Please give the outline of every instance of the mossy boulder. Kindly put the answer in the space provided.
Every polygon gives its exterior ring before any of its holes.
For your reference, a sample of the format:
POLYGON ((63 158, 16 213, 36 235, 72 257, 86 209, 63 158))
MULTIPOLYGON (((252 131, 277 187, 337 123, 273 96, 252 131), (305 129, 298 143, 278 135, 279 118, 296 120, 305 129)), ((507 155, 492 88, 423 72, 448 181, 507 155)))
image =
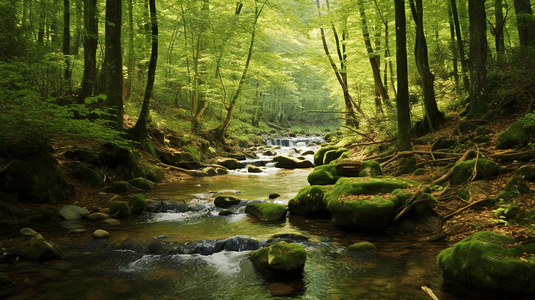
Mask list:
POLYGON ((512 246, 514 239, 496 233, 481 231, 473 234, 440 253, 437 258, 437 264, 442 270, 444 279, 449 280, 482 289, 506 291, 516 293, 531 294, 535 293, 535 286, 533 282, 535 278, 535 243, 512 246))
POLYGON ((140 213, 146 210, 147 206, 146 197, 142 194, 136 194, 131 197, 128 204, 132 213, 140 213))
MULTIPOLYGON (((453 167, 452 174, 450 182, 453 186, 462 184, 468 181, 473 176, 476 160, 474 159, 458 163, 453 167)), ((500 170, 498 165, 491 161, 486 159, 480 159, 477 161, 476 176, 473 180, 484 179, 490 179, 496 177, 499 173, 500 170)))
POLYGON ((263 171, 260 167, 252 165, 247 165, 247 169, 248 173, 262 173, 263 171))
POLYGON ((361 166, 361 170, 359 173, 359 177, 374 177, 382 175, 382 171, 380 166, 376 161, 372 160, 367 160, 369 161, 362 161, 360 165, 361 166))
POLYGON ((324 197, 327 207, 333 216, 332 221, 336 226, 352 228, 362 228, 383 229, 387 227, 392 220, 395 211, 403 201, 397 195, 381 196, 373 194, 391 193, 396 190, 401 189, 405 189, 414 185, 413 183, 401 179, 385 178, 380 179, 374 178, 341 178, 324 197))
POLYGON ((115 193, 122 194, 127 193, 129 189, 126 181, 117 181, 113 183, 113 186, 112 191, 115 193))
POLYGON ((143 190, 150 190, 152 187, 150 183, 148 181, 141 177, 137 177, 129 180, 128 183, 137 188, 143 190))
POLYGON ((496 198, 507 202, 521 194, 530 194, 533 192, 526 183, 524 179, 520 177, 513 177, 508 180, 505 186, 503 191, 496 198))
POLYGON ((322 147, 315 152, 314 157, 314 164, 315 166, 319 166, 324 164, 324 161, 325 153, 332 150, 336 150, 339 148, 331 145, 329 146, 322 147))
POLYGON ((219 176, 220 175, 228 174, 228 170, 226 168, 218 167, 216 168, 216 172, 219 176))
POLYGON ((113 200, 109 205, 109 211, 110 215, 115 216, 122 218, 131 216, 131 210, 127 203, 123 201, 113 200))
POLYGON ((363 241, 365 242, 359 242, 351 245, 346 248, 346 251, 357 252, 376 252, 377 250, 376 246, 373 244, 369 242, 363 241))
POLYGON ((347 151, 347 149, 343 148, 338 148, 336 149, 330 150, 325 152, 324 157, 323 164, 328 164, 333 161, 339 158, 343 155, 343 153, 347 151))
POLYGON ((528 136, 521 122, 517 121, 508 128, 504 132, 499 133, 496 144, 496 148, 500 149, 504 149, 518 147, 522 147, 526 145, 528 141, 528 136))
POLYGON ((253 264, 258 270, 282 275, 289 274, 293 275, 303 271, 307 258, 306 252, 304 248, 301 244, 293 243, 288 243, 282 240, 281 242, 250 252, 250 258, 253 264))
POLYGON ((276 167, 281 168, 287 169, 304 168, 311 168, 315 166, 309 161, 304 159, 296 158, 291 157, 282 155, 278 155, 273 158, 273 162, 275 162, 276 167))
POLYGON ((261 220, 268 221, 272 221, 284 219, 286 215, 287 210, 285 206, 279 204, 268 202, 263 202, 259 203, 253 203, 246 206, 245 212, 248 213, 261 220))
POLYGON ((28 157, 23 160, 15 160, 4 170, 0 174, 0 187, 5 193, 17 195, 18 201, 28 201, 42 203, 55 203, 58 199, 65 198, 69 194, 72 189, 72 185, 68 184, 64 175, 51 157, 45 156, 36 156, 32 157, 28 157))
POLYGON ((6 275, 2 273, 0 273, 0 288, 12 285, 14 282, 6 275))
POLYGON ((53 260, 61 258, 62 254, 58 251, 54 249, 54 248, 51 244, 47 242, 41 237, 37 237, 32 242, 28 251, 28 257, 33 260, 38 260, 42 261, 47 260, 53 260))
POLYGON ((78 161, 84 162, 92 164, 96 164, 98 163, 98 159, 99 157, 97 153, 86 147, 81 147, 75 146, 63 153, 63 156, 70 159, 74 159, 78 161))
POLYGON ((240 168, 241 164, 240 164, 239 160, 238 160, 234 158, 217 158, 214 163, 222 166, 230 170, 234 170, 240 168))
POLYGON ((330 185, 335 183, 341 177, 337 175, 336 166, 333 164, 326 165, 316 166, 312 172, 307 176, 307 180, 310 185, 330 185))
POLYGON ((535 181, 535 164, 525 164, 519 168, 514 172, 515 176, 519 176, 524 178, 526 180, 531 181, 535 181))
POLYGON ((204 168, 203 168, 201 172, 206 175, 209 176, 213 176, 218 175, 216 169, 213 167, 206 167, 204 168))
POLYGON ((301 189, 295 197, 288 202, 289 209, 293 214, 307 216, 317 216, 330 215, 325 204, 323 199, 326 192, 326 189, 322 186, 310 186, 301 189))
POLYGON ((105 185, 103 176, 100 173, 84 164, 79 164, 72 172, 73 176, 79 180, 86 182, 93 187, 102 187, 105 185))
POLYGON ((240 204, 241 200, 234 197, 226 196, 217 196, 214 200, 214 204, 216 207, 223 208, 228 208, 232 206, 240 204))

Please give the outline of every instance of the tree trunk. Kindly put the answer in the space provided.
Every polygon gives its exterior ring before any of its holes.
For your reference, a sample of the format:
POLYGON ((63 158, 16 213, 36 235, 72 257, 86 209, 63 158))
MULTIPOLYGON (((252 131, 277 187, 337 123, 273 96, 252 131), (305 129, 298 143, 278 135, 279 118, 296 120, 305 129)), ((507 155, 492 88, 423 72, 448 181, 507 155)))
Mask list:
POLYGON ((530 0, 513 0, 514 4, 517 22, 520 44, 522 46, 534 46, 535 36, 535 18, 532 11, 530 0))
POLYGON ((431 73, 429 65, 428 50, 423 25, 423 9, 422 0, 416 0, 416 5, 414 5, 414 0, 410 0, 411 9, 416 26, 415 58, 418 71, 420 75, 421 83, 424 99, 425 116, 423 122, 427 122, 429 127, 422 130, 418 133, 434 132, 434 128, 444 120, 444 116, 438 109, 435 97, 434 84, 435 75, 431 73))
POLYGON ((497 59, 498 61, 502 61, 502 58, 505 52, 504 30, 505 20, 503 14, 503 0, 495 0, 495 13, 496 25, 494 29, 495 45, 496 45, 497 59))
POLYGON ((85 30, 84 41, 84 70, 80 94, 78 97, 78 103, 83 103, 84 99, 93 95, 95 89, 97 77, 96 54, 98 43, 97 39, 98 35, 97 5, 97 0, 84 0, 84 26, 85 30))
POLYGON ((459 81, 458 62, 458 53, 457 48, 455 44, 455 28, 451 6, 451 2, 449 3, 448 4, 448 11, 450 30, 450 34, 451 42, 450 46, 452 54, 453 68, 453 73, 455 85, 455 87, 457 94, 459 93, 460 89, 459 81))
POLYGON ((131 98, 133 83, 135 66, 134 68, 135 61, 134 38, 133 10, 133 0, 127 0, 128 20, 128 39, 127 48, 128 46, 127 55, 127 76, 125 84, 125 99, 128 100, 131 98))
POLYGON ((106 101, 107 105, 111 110, 113 127, 118 131, 122 131, 123 127, 123 85, 122 62, 121 35, 122 0, 106 0, 106 14, 105 37, 105 58, 103 68, 106 88, 105 89, 107 97, 106 101))
POLYGON ((150 14, 151 18, 152 48, 148 71, 147 82, 141 113, 132 131, 131 138, 136 141, 142 143, 146 135, 146 130, 150 108, 149 109, 150 99, 152 94, 155 77, 155 73, 158 55, 158 29, 156 7, 155 0, 149 0, 150 14))
POLYGON ((469 0, 470 43, 470 92, 470 114, 475 115, 484 114, 489 110, 488 103, 486 72, 486 55, 487 57, 486 25, 485 0, 469 0))
POLYGON ((405 5, 404 0, 395 0, 395 12, 396 34, 396 40, 397 82, 397 101, 398 123, 398 151, 411 151, 412 149, 410 134, 411 125, 410 116, 410 111, 408 85, 407 49, 406 48, 406 28, 405 5))
POLYGON ((462 75, 464 88, 465 91, 469 91, 470 83, 469 85, 468 70, 468 62, 467 62, 464 50, 464 42, 463 44, 461 29, 459 21, 458 11, 457 9, 456 0, 451 0, 451 4, 454 23, 455 25, 455 29, 458 46, 459 53, 459 57, 461 62, 462 75))
POLYGON ((67 89, 70 93, 71 89, 71 85, 70 80, 71 76, 70 63, 70 57, 69 59, 70 51, 70 0, 63 0, 63 6, 64 10, 63 19, 64 23, 63 32, 63 54, 65 58, 64 80, 67 86, 67 89))

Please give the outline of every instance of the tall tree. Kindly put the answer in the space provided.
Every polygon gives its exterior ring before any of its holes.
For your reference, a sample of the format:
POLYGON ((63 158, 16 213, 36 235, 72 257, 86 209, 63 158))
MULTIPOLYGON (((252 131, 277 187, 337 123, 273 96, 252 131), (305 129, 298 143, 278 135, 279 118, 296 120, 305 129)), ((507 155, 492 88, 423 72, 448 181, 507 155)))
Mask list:
POLYGON ((416 0, 416 6, 413 0, 409 0, 413 17, 416 24, 415 58, 418 71, 420 75, 421 85, 423 93, 425 113, 424 120, 427 120, 428 128, 430 130, 423 130, 423 132, 433 132, 435 127, 444 120, 444 116, 438 109, 435 97, 434 83, 435 75, 430 70, 427 45, 424 31, 423 14, 423 7, 422 0, 416 0))
POLYGON ((486 29, 486 23, 485 0, 469 0, 469 6, 470 40, 470 88, 469 92, 470 96, 470 113, 473 115, 484 114, 489 110, 488 103, 486 71, 487 48, 486 29))
POLYGON ((63 0, 63 6, 64 10, 63 17, 64 24, 63 29, 63 55, 65 56, 65 60, 64 79, 67 86, 68 91, 72 90, 71 89, 70 82, 71 73, 70 66, 70 57, 69 59, 70 51, 70 0, 63 0))
POLYGON ((535 46, 535 18, 531 7, 530 0, 513 0, 514 4, 517 21, 518 30, 520 43, 521 46, 535 46))
POLYGON ((410 134, 411 124, 408 85, 408 69, 407 60, 406 37, 405 0, 395 0, 395 12, 396 34, 396 50, 397 72, 397 83, 398 89, 396 101, 397 101, 398 123, 398 149, 401 151, 411 151, 412 149, 410 134))
POLYGON ((134 32, 133 15, 133 11, 134 7, 133 4, 133 0, 129 0, 126 2, 128 17, 128 29, 127 34, 128 32, 127 47, 127 56, 126 60, 127 68, 127 78, 125 84, 125 99, 128 100, 131 96, 134 77, 134 73, 135 55, 136 50, 134 48, 134 32))
POLYGON ((78 97, 78 102, 82 103, 86 97, 92 96, 96 86, 97 75, 96 56, 98 41, 98 30, 97 7, 97 0, 84 0, 84 23, 85 33, 83 38, 84 52, 84 69, 81 87, 81 91, 78 97))
MULTIPOLYGON (((268 1, 266 0, 259 6, 256 0, 255 1, 255 7, 253 23, 249 48, 247 57, 245 65, 239 82, 235 92, 227 108, 227 115, 223 123, 218 127, 214 130, 214 134, 217 139, 224 141, 226 133, 230 124, 236 105, 238 99, 245 81, 247 73, 253 52, 254 40, 255 40, 256 28, 258 20, 264 8, 268 1)), ((239 2, 237 7, 241 10, 242 4, 241 6, 239 2)))
POLYGON ((470 87, 469 83, 468 72, 468 62, 465 55, 464 46, 459 18, 458 10, 457 7, 456 0, 451 0, 451 6, 456 36, 458 47, 459 58, 461 63, 461 67, 463 83, 465 91, 469 91, 469 87, 470 87))
POLYGON ((500 61, 503 56, 505 52, 504 29, 505 23, 505 19, 503 13, 503 0, 495 0, 495 6, 494 4, 495 12, 495 25, 493 34, 495 39, 496 50, 497 54, 497 60, 500 61))
POLYGON ((150 111, 149 106, 154 84, 156 67, 158 55, 158 28, 156 8, 155 0, 149 0, 150 14, 151 18, 152 46, 151 54, 148 71, 147 82, 143 103, 140 115, 131 133, 131 138, 136 141, 142 142, 146 135, 146 130, 149 113, 150 111))
POLYGON ((112 121, 115 129, 119 131, 123 130, 123 97, 122 99, 123 87, 122 58, 121 39, 122 1, 123 0, 106 0, 106 14, 105 37, 105 56, 103 69, 105 81, 105 92, 107 96, 106 102, 112 113, 112 121))

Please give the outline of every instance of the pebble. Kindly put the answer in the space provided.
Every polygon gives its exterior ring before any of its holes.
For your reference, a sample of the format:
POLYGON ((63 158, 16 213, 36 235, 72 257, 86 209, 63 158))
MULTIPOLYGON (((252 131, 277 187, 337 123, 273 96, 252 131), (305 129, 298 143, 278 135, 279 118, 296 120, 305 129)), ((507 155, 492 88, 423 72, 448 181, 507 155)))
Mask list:
POLYGON ((98 239, 104 239, 109 237, 110 235, 107 231, 100 229, 98 229, 94 231, 93 236, 98 239))
POLYGON ((105 220, 109 218, 109 216, 107 214, 99 212, 94 213, 90 214, 87 218, 92 221, 96 221, 94 222, 105 220))
POLYGON ((113 225, 111 226, 120 225, 120 221, 119 220, 110 218, 111 219, 102 220, 104 221, 99 222, 100 224, 113 225))

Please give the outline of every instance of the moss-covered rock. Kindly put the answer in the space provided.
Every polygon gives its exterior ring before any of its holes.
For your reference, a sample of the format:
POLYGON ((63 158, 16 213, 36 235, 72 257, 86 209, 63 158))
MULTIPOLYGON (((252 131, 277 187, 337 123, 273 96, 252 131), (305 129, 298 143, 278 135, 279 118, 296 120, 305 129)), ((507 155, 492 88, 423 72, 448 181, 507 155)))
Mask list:
POLYGON ((150 183, 143 178, 141 177, 137 177, 129 180, 128 183, 135 187, 139 189, 145 190, 149 190, 152 188, 150 183))
POLYGON ((383 229, 391 222, 395 211, 401 203, 400 197, 394 194, 386 198, 382 196, 369 196, 375 194, 391 193, 398 189, 404 189, 414 185, 412 182, 399 179, 387 178, 378 179, 364 178, 341 178, 324 197, 328 209, 331 213, 333 217, 332 222, 337 226, 353 228, 366 228, 383 229))
POLYGON ((416 169, 413 173, 413 175, 417 175, 417 176, 426 174, 427 172, 428 171, 424 168, 420 168, 416 169))
POLYGON ((286 212, 287 210, 285 206, 279 204, 268 202, 263 202, 259 203, 248 204, 246 207, 245 212, 250 214, 261 220, 267 221, 271 221, 283 219, 286 217, 286 212))
POLYGON ((12 285, 14 282, 6 275, 2 273, 0 273, 0 288, 12 285))
POLYGON ((361 170, 359 173, 359 177, 374 177, 382 175, 382 171, 380 166, 376 161, 372 160, 367 160, 369 161, 362 161, 360 165, 361 166, 361 170))
POLYGON ((131 197, 128 204, 132 213, 140 213, 146 210, 147 206, 146 197, 142 194, 136 194, 131 197))
POLYGON ((318 216, 331 215, 327 209, 323 199, 326 192, 325 188, 321 186, 310 186, 301 189, 295 197, 288 202, 289 209, 293 214, 307 216, 318 216))
POLYGON ((63 153, 63 156, 70 159, 74 159, 78 161, 84 162, 92 164, 97 164, 98 162, 98 154, 87 147, 81 147, 75 146, 63 153))
POLYGON ((119 217, 120 218, 127 217, 131 216, 131 212, 130 208, 126 202, 122 201, 114 200, 109 205, 109 211, 110 215, 119 217))
POLYGON ((287 274, 293 274, 300 273, 303 271, 307 258, 306 251, 302 245, 295 243, 288 243, 282 240, 281 242, 250 252, 250 258, 254 266, 261 271, 266 271, 282 275, 287 274))
POLYGON ((335 146, 324 146, 326 147, 322 147, 315 152, 314 157, 314 165, 317 166, 323 165, 325 154, 327 152, 331 150, 335 150, 339 148, 335 146))
POLYGON ((61 252, 55 250, 53 246, 49 243, 45 241, 42 237, 38 237, 32 242, 28 251, 28 257, 33 260, 41 260, 39 261, 48 260, 60 259, 62 255, 61 252))
POLYGON ((330 185, 335 183, 341 177, 337 175, 336 166, 333 164, 326 165, 316 166, 312 172, 307 176, 307 180, 310 185, 330 185))
POLYGON ((513 177, 508 180, 505 186, 503 191, 498 195, 497 199, 507 202, 519 195, 524 194, 530 194, 533 192, 526 183, 524 179, 520 177, 513 177))
POLYGON ((377 249, 375 245, 369 242, 363 241, 365 242, 359 242, 351 245, 346 248, 346 251, 357 252, 373 252, 377 251, 377 249))
POLYGON ((508 128, 504 132, 499 133, 496 144, 496 148, 501 149, 511 148, 518 147, 522 147, 526 145, 528 141, 528 137, 522 124, 520 121, 517 121, 508 128))
POLYGON ((114 193, 121 194, 127 193, 129 189, 126 181, 117 181, 113 183, 113 186, 112 190, 114 193))
MULTIPOLYGON (((452 175, 450 179, 450 183, 455 186, 466 182, 472 177, 474 172, 474 168, 476 160, 475 159, 458 163, 454 166, 452 171, 452 175)), ((476 176, 473 180, 482 179, 490 179, 497 176, 499 173, 499 166, 490 160, 482 159, 477 160, 477 171, 476 176)))
POLYGON ((234 197, 226 196, 217 196, 214 200, 214 204, 216 207, 223 208, 228 208, 232 206, 240 204, 241 200, 234 197))
POLYGON ((217 164, 222 166, 230 170, 234 170, 239 168, 241 166, 239 160, 238 160, 234 158, 218 158, 214 161, 216 165, 217 164))
POLYGON ((331 150, 325 152, 324 157, 323 164, 328 164, 333 161, 339 158, 343 155, 343 153, 347 151, 347 149, 345 148, 339 148, 331 150))
POLYGON ((437 263, 443 273, 443 278, 482 289, 497 290, 519 293, 535 293, 535 286, 532 282, 535 278, 535 244, 520 245, 512 246, 513 239, 496 233, 483 231, 475 233, 438 254, 437 263))
POLYGON ((73 176, 79 180, 89 183, 92 187, 102 187, 105 185, 103 177, 100 173, 84 164, 79 164, 72 172, 73 176))
POLYGON ((217 169, 216 167, 216 172, 219 176, 220 175, 228 174, 228 170, 227 169, 218 167, 217 169))
POLYGON ((520 176, 529 181, 535 181, 535 164, 525 164, 519 168, 514 172, 515 176, 520 176))
POLYGON ((152 181, 152 182, 161 183, 165 178, 165 174, 163 170, 160 167, 152 165, 148 165, 142 164, 142 169, 141 176, 146 178, 152 181))
POLYGON ((218 175, 216 169, 213 167, 206 167, 204 168, 203 168, 201 172, 206 175, 209 176, 213 176, 218 175))
POLYGON ((53 158, 40 156, 28 157, 23 160, 14 160, 4 171, 0 173, 0 186, 3 191, 9 194, 16 194, 19 201, 30 201, 42 203, 55 202, 59 199, 67 196, 72 189, 72 185, 68 184, 64 175, 56 165, 53 158))
POLYGON ((304 159, 296 158, 291 157, 282 155, 278 155, 273 158, 273 162, 275 162, 276 167, 281 168, 289 169, 302 168, 311 168, 315 166, 309 161, 304 159))
POLYGON ((263 171, 260 167, 252 165, 247 165, 247 169, 248 173, 262 173, 263 171))

